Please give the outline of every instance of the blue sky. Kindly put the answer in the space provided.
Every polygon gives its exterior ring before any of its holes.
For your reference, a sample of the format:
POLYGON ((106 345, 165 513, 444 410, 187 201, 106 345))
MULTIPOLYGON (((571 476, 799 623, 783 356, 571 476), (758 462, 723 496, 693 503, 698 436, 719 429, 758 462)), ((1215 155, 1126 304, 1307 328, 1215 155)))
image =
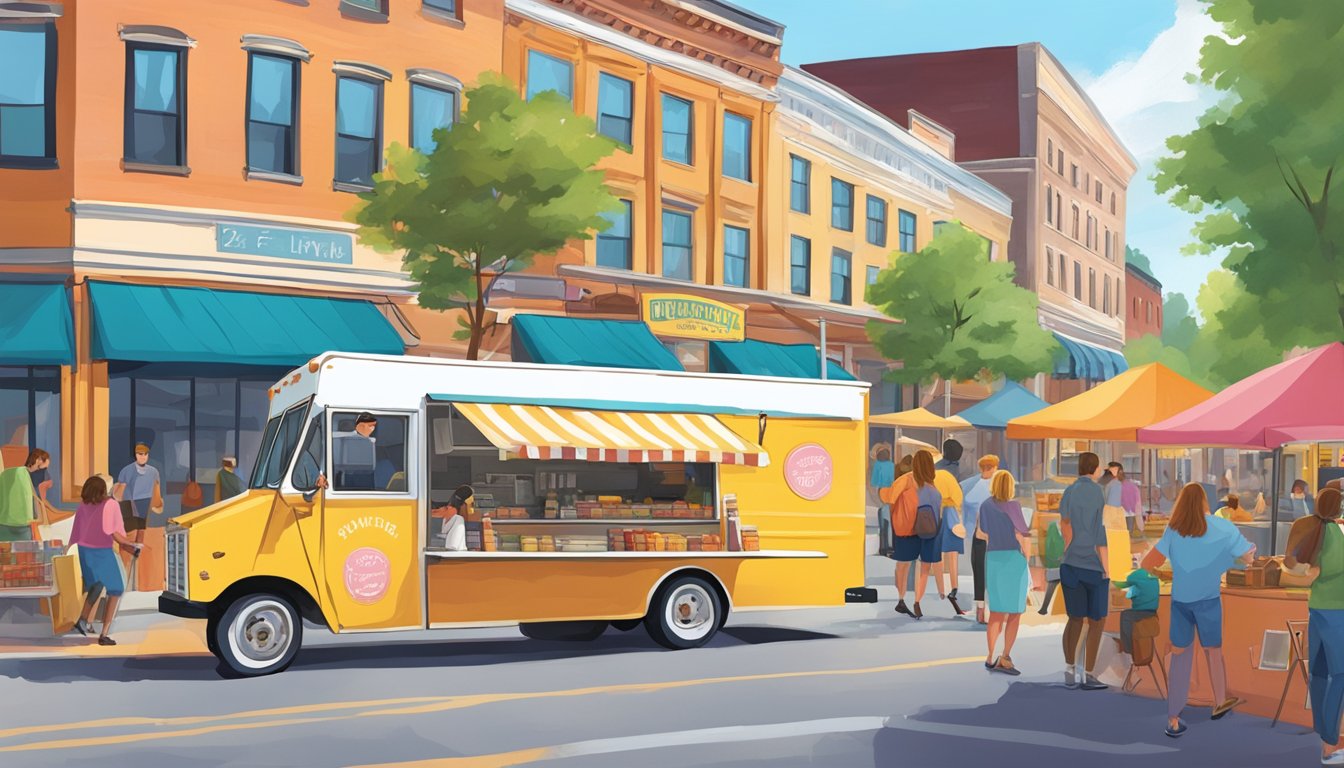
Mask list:
POLYGON ((734 0, 740 5, 786 24, 783 60, 791 66, 834 59, 1042 42, 1084 86, 1141 164, 1128 189, 1127 243, 1147 253, 1165 290, 1184 292, 1193 299, 1208 272, 1217 266, 1217 258, 1182 257, 1178 250, 1192 239, 1189 232, 1194 219, 1158 197, 1149 178, 1167 135, 1186 132, 1213 99, 1206 89, 1183 83, 1181 75, 1195 68, 1200 41, 1215 30, 1196 0, 1129 0, 1120 3, 1095 0, 928 0, 734 0))

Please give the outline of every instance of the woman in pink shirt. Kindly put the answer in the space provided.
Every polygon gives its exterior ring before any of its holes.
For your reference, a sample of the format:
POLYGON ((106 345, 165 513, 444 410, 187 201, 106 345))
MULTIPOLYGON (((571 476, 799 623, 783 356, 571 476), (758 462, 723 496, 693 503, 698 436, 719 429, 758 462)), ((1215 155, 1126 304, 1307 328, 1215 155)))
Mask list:
POLYGON ((116 645, 115 641, 107 635, 121 596, 124 592, 124 582, 114 550, 114 543, 137 553, 140 548, 126 534, 119 504, 108 496, 109 479, 98 474, 86 480, 81 491, 82 502, 76 510, 70 544, 78 545, 79 561, 87 596, 84 608, 74 629, 87 636, 93 631, 90 619, 94 607, 104 588, 107 593, 107 605, 98 642, 101 645, 116 645))

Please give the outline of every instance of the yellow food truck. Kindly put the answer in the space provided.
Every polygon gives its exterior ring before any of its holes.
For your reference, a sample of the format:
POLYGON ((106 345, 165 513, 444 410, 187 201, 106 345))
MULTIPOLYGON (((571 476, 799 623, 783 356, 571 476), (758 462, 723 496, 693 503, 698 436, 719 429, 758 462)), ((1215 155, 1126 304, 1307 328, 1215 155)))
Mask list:
POLYGON ((610 627, 626 631, 642 624, 656 642, 677 650, 707 643, 734 609, 838 605, 849 587, 864 584, 864 480, 868 385, 860 382, 327 353, 289 375, 271 389, 269 417, 247 493, 175 518, 167 531, 166 585, 158 609, 172 615, 206 620, 208 644, 226 674, 250 676, 283 671, 299 651, 305 619, 339 633, 518 625, 526 636, 542 639, 593 639, 610 627))

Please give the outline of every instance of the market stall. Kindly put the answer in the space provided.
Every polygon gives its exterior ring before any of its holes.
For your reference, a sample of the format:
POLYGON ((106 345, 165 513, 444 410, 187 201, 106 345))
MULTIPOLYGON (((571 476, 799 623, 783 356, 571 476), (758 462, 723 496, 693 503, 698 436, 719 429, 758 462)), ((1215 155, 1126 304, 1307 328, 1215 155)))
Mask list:
POLYGON ((904 443, 902 430, 909 429, 920 430, 939 434, 939 444, 953 432, 971 431, 975 428, 964 419, 958 416, 940 416, 924 408, 920 407, 896 413, 873 415, 869 417, 869 427, 891 427, 896 429, 897 446, 903 449, 913 447, 904 443))
MULTIPOLYGON (((1027 415, 1007 421, 1006 436, 1009 440, 1056 440, 1052 469, 1060 482, 1069 483, 1076 477, 1076 461, 1072 464, 1073 472, 1068 472, 1067 455, 1077 455, 1079 449, 1097 452, 1103 464, 1124 454, 1130 445, 1136 453, 1139 429, 1172 416, 1210 398, 1212 393, 1160 364, 1156 363, 1131 369, 1077 396, 1027 415), (1066 454, 1064 441, 1069 441, 1073 454, 1066 454)), ((1111 573, 1127 573, 1133 567, 1132 556, 1146 548, 1146 539, 1132 537, 1124 530, 1112 530, 1108 532, 1111 573)), ((1152 486, 1149 474, 1131 471, 1127 472, 1146 489, 1145 498, 1150 498, 1152 486)))

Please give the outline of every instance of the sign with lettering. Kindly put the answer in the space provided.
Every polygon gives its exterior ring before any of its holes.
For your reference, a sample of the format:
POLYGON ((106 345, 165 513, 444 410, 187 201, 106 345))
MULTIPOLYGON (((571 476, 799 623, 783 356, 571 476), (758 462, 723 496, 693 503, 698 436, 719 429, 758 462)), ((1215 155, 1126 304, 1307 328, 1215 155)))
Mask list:
POLYGON ((382 551, 368 547, 364 547, 355 550, 347 557, 344 568, 344 580, 347 592, 354 601, 363 604, 373 604, 382 599, 388 589, 391 577, 391 567, 389 558, 382 551))
POLYGON ((276 227, 264 227, 221 223, 216 225, 216 247, 219 252, 263 256, 329 264, 353 264, 353 237, 349 234, 312 230, 276 227))
POLYGON ((696 296, 676 294, 643 294, 642 301, 644 322, 655 335, 722 341, 742 341, 745 337, 745 310, 722 303, 696 296))
POLYGON ((784 472, 787 485, 797 495, 806 500, 813 501, 818 500, 829 494, 832 486, 833 468, 832 458, 826 449, 816 443, 807 443, 799 446, 789 453, 784 464, 784 472))

